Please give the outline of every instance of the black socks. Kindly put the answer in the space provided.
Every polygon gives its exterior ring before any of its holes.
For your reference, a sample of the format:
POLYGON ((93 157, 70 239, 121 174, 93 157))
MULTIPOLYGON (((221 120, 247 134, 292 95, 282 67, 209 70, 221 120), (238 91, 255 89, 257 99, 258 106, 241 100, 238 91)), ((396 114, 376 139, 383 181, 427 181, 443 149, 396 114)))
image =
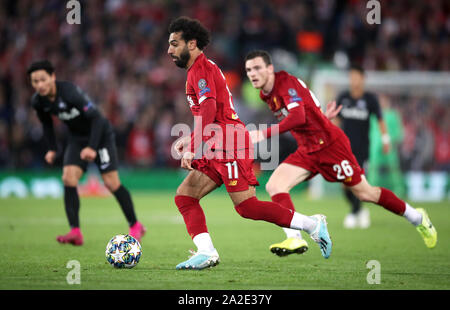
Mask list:
POLYGON ((128 222, 130 227, 134 225, 137 221, 131 196, 128 190, 122 185, 120 185, 120 186, 113 194, 116 198, 121 207, 122 210, 128 222))
POLYGON ((64 186, 64 197, 65 209, 69 224, 71 228, 79 227, 79 213, 80 203, 78 194, 77 189, 77 187, 64 186))

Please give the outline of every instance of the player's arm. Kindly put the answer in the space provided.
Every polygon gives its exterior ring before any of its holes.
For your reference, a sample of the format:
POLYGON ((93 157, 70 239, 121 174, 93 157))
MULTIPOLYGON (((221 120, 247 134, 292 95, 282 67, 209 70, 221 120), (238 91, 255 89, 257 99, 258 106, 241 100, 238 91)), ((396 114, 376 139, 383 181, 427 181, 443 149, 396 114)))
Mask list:
POLYGON ((212 98, 205 99, 200 105, 200 112, 194 116, 194 130, 191 135, 190 148, 191 153, 195 153, 198 148, 201 144, 204 130, 206 126, 213 123, 215 119, 217 109, 216 104, 216 100, 212 98))
POLYGON ((372 112, 376 115, 378 122, 379 128, 381 133, 381 137, 383 146, 383 152, 387 154, 390 150, 390 136, 388 133, 386 124, 383 117, 381 107, 376 96, 373 96, 372 101, 373 99, 373 108, 372 112))
POLYGON ((289 112, 288 116, 283 119, 279 124, 273 125, 266 129, 261 131, 257 130, 251 131, 249 132, 252 143, 257 143, 265 139, 267 139, 273 136, 281 134, 297 127, 299 127, 305 123, 305 113, 303 104, 299 104, 291 109, 288 108, 289 112))
POLYGON ((197 150, 201 146, 202 142, 203 134, 205 127, 214 122, 216 113, 216 100, 212 98, 208 98, 201 102, 199 112, 196 113, 194 117, 194 129, 191 135, 190 140, 190 146, 188 151, 184 152, 181 162, 181 167, 185 169, 192 170, 191 164, 197 150))
POLYGON ((281 134, 297 127, 299 127, 305 123, 306 121, 304 106, 303 104, 294 102, 288 105, 287 108, 289 112, 288 116, 283 119, 279 124, 273 125, 262 132, 265 138, 269 138, 273 135, 277 134, 281 134))
POLYGON ((379 127, 381 134, 382 141, 383 145, 383 151, 384 153, 388 153, 390 150, 390 135, 388 134, 387 127, 383 118, 378 120, 379 127))
MULTIPOLYGON (((336 106, 339 110, 335 117, 333 118, 329 118, 332 123, 338 127, 340 127, 341 129, 342 121, 340 114, 341 109, 342 111, 343 104, 342 106, 342 102, 344 95, 345 94, 340 94, 337 99, 336 102, 336 106)), ((328 107, 327 105, 327 109, 328 111, 328 107)))
POLYGON ((187 169, 192 169, 191 164, 197 150, 201 146, 203 138, 203 134, 205 127, 213 123, 215 119, 217 110, 216 99, 215 78, 211 71, 206 71, 204 72, 199 72, 193 76, 190 84, 193 85, 197 98, 199 98, 199 105, 198 109, 194 114, 194 129, 191 135, 189 150, 183 154, 181 167, 187 169))
POLYGON ((79 87, 75 86, 74 88, 70 93, 72 101, 90 122, 91 127, 90 134, 87 147, 83 149, 80 155, 83 160, 92 161, 96 158, 96 151, 103 131, 104 125, 105 120, 91 100, 79 87))
POLYGON ((49 164, 53 164, 56 157, 57 146, 54 132, 53 121, 50 114, 45 112, 38 108, 33 105, 37 113, 38 118, 43 126, 43 132, 44 140, 46 141, 48 150, 45 155, 45 161, 49 164))
MULTIPOLYGON (((337 105, 336 101, 332 101, 327 104, 325 113, 324 113, 327 118, 331 121, 333 122, 336 118, 340 112, 342 108, 342 105, 337 105)), ((337 120, 336 122, 338 122, 337 120)))
POLYGON ((50 115, 50 114, 44 112, 40 110, 37 110, 37 115, 43 126, 43 134, 48 146, 48 151, 55 151, 56 153, 57 148, 55 135, 54 132, 53 121, 50 115))

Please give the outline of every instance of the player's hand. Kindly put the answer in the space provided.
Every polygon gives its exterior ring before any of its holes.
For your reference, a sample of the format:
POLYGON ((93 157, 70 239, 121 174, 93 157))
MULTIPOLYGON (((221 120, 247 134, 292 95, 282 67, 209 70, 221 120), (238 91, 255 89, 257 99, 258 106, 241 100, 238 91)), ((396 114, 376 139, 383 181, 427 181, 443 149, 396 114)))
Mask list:
POLYGON ((185 152, 181 160, 181 166, 183 169, 192 170, 193 170, 192 166, 191 166, 193 158, 194 158, 195 154, 191 152, 185 152))
POLYGON ((249 133, 252 144, 255 144, 260 142, 264 140, 265 138, 262 131, 260 130, 251 130, 253 131, 249 131, 249 133))
POLYGON ((174 148, 178 155, 181 156, 183 153, 184 149, 188 146, 189 146, 191 138, 190 136, 186 136, 179 139, 175 142, 174 148))
POLYGON ((86 161, 91 162, 95 160, 97 154, 95 150, 90 147, 87 147, 83 148, 80 154, 81 159, 86 161))
POLYGON ((50 165, 54 163, 56 156, 56 152, 51 150, 47 152, 45 156, 45 160, 49 165, 50 163, 50 165))
POLYGON ((340 104, 337 108, 336 101, 332 101, 327 104, 325 115, 329 120, 333 119, 338 115, 341 110, 343 106, 341 105, 340 104))

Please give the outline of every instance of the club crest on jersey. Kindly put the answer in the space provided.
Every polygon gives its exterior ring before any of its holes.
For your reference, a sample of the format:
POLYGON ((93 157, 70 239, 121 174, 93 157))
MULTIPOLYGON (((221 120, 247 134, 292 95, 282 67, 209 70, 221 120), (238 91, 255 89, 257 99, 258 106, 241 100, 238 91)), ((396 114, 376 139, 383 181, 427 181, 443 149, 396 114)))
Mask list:
POLYGON ((297 92, 294 88, 290 88, 288 91, 288 93, 290 96, 291 97, 289 101, 290 103, 300 101, 302 100, 302 98, 298 96, 297 92))
POLYGON ((274 105, 275 105, 274 107, 274 111, 278 111, 280 108, 281 107, 279 103, 278 102, 276 97, 274 97, 273 100, 274 105))
POLYGON ((364 100, 358 100, 356 106, 357 104, 357 108, 362 109, 366 109, 366 101, 364 100))

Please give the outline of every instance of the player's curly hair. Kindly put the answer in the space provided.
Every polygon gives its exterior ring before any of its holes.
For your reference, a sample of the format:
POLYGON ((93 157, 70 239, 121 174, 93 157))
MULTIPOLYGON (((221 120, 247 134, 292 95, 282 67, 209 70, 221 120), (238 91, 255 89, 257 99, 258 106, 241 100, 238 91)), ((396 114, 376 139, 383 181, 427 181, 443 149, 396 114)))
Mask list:
POLYGON ((209 30, 200 23, 200 21, 184 16, 182 16, 172 21, 168 29, 169 33, 180 32, 182 33, 181 36, 184 41, 187 42, 194 39, 197 41, 197 46, 201 51, 209 44, 210 40, 210 34, 209 30))

